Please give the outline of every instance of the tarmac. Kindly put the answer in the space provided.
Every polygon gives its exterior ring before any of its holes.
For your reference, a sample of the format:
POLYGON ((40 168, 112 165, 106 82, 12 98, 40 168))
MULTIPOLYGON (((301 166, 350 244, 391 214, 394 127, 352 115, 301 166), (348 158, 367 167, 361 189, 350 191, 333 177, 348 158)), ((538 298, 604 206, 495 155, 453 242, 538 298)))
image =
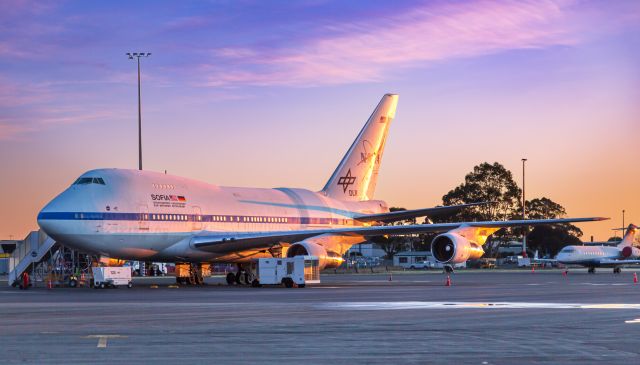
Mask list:
POLYGON ((124 363, 129 364, 226 363, 294 363, 351 364, 355 363, 462 364, 541 364, 640 363, 640 284, 633 284, 633 269, 626 269, 618 276, 605 269, 592 276, 584 270, 573 270, 565 277, 559 270, 529 271, 462 271, 451 276, 452 286, 446 287, 443 273, 424 272, 406 273, 384 274, 350 274, 322 275, 323 284, 303 288, 261 287, 227 287, 221 277, 211 278, 204 287, 174 287, 171 278, 140 278, 133 289, 37 288, 23 291, 6 286, 6 282, 0 282, 0 363, 124 363))

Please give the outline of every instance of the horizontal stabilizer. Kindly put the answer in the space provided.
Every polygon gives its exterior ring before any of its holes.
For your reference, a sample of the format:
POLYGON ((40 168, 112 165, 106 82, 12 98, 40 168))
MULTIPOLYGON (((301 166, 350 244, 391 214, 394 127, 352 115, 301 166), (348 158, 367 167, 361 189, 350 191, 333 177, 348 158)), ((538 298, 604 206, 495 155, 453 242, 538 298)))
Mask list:
POLYGON ((444 206, 411 210, 404 210, 385 213, 361 215, 353 217, 356 220, 362 222, 391 222, 405 220, 423 216, 434 217, 445 215, 457 212, 465 208, 479 205, 490 204, 487 202, 481 202, 479 203, 473 203, 450 206, 444 206))

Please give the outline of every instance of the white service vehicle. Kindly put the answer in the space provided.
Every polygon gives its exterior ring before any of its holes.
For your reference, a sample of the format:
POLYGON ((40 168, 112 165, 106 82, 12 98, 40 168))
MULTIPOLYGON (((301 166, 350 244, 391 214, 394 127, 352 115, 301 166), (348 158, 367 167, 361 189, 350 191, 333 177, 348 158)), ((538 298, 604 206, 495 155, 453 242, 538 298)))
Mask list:
POLYGON ((410 265, 409 269, 413 270, 420 269, 430 269, 435 268, 435 262, 429 261, 430 260, 426 260, 422 261, 419 261, 414 263, 410 265))
POLYGON ((256 267, 257 279, 252 284, 253 286, 266 285, 283 285, 290 289, 295 284, 301 288, 308 284, 316 284, 320 283, 320 278, 319 259, 315 256, 296 256, 291 258, 262 258, 256 260, 257 268, 256 267))
POLYGON ((93 277, 92 282, 92 286, 97 289, 98 288, 103 289, 109 287, 126 286, 130 289, 133 285, 131 279, 131 267, 93 267, 92 270, 93 277))

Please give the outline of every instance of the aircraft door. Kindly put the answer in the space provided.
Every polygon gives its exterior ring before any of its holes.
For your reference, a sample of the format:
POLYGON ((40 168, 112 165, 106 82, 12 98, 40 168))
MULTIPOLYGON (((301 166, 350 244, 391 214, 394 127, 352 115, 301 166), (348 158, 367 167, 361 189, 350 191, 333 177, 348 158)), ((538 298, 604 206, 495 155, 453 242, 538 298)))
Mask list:
POLYGON ((195 205, 192 209, 193 218, 192 223, 192 230, 195 231, 202 230, 202 219, 201 208, 196 206, 195 205))
POLYGON ((139 204, 138 215, 138 219, 139 217, 138 224, 139 230, 149 230, 149 210, 147 205, 145 204, 141 204, 140 206, 139 204))

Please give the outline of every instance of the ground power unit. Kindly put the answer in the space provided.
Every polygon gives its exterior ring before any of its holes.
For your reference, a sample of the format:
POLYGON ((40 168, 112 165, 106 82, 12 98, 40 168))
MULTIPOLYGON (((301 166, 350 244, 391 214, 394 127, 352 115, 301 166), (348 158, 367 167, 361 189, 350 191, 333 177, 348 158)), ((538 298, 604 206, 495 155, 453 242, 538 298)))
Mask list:
POLYGON ((131 278, 131 267, 93 267, 92 270, 93 278, 91 283, 93 287, 97 289, 110 288, 114 288, 118 286, 127 286, 129 289, 133 286, 131 278))
POLYGON ((256 260, 257 268, 257 280, 259 285, 283 285, 290 288, 295 285, 301 288, 308 284, 315 284, 320 283, 319 259, 315 256, 296 256, 291 258, 262 258, 256 260))

